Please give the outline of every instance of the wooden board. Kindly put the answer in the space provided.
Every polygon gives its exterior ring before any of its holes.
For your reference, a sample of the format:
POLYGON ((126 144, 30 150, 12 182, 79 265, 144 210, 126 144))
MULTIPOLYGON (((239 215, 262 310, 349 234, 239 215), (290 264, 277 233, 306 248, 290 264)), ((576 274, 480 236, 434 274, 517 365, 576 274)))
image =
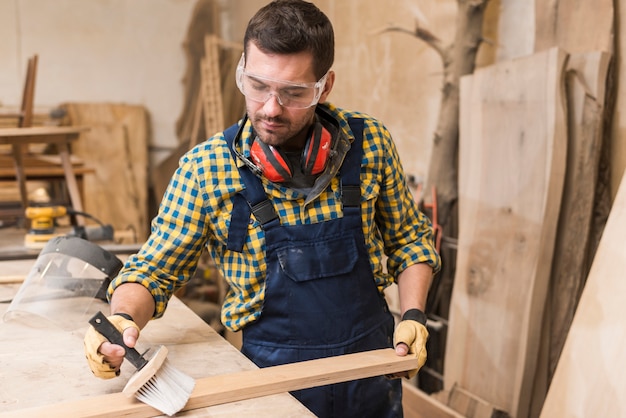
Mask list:
MULTIPOLYGON (((399 357, 392 348, 365 352, 301 362, 198 379, 193 392, 184 410, 189 410, 302 389, 358 379, 395 373, 417 368, 417 358, 413 356, 399 357)), ((7 417, 15 416, 20 418, 45 416, 50 418, 79 417, 142 417, 158 415, 157 410, 132 398, 126 398, 122 393, 117 393, 31 409, 18 411, 16 415, 8 414, 7 417)))
POLYGON ((550 321, 549 378, 553 374, 590 267, 589 251, 596 248, 598 242, 592 242, 591 233, 603 132, 605 93, 606 80, 610 58, 609 53, 595 52, 572 54, 567 63, 568 127, 568 158, 566 176, 551 278, 551 294, 547 305, 550 321))
POLYGON ((626 386, 626 358, 623 353, 626 342, 626 329, 624 322, 626 307, 624 300, 626 293, 626 281, 623 274, 626 269, 626 246, 623 239, 626 234, 626 182, 623 177, 583 292, 540 417, 550 418, 556 416, 569 417, 616 417, 623 416, 626 409, 626 399, 624 395, 626 386))
POLYGON ((407 381, 405 379, 402 384, 403 388, 403 406, 404 418, 466 418, 454 410, 438 400, 433 396, 429 395, 407 381))
POLYGON ((576 53, 569 56, 566 69, 566 86, 568 117, 568 138, 567 167, 550 280, 550 285, 544 313, 543 335, 540 342, 540 357, 534 384, 534 391, 531 409, 531 417, 539 415, 575 312, 599 239, 594 218, 605 219, 598 207, 603 207, 598 198, 597 188, 605 115, 605 93, 610 54, 596 51, 585 53, 576 53))
POLYGON ((84 185, 85 193, 83 200, 86 212, 94 216, 104 223, 112 224, 116 231, 132 229, 136 232, 137 241, 142 242, 147 238, 149 230, 148 197, 148 159, 149 125, 147 111, 141 106, 104 103, 69 103, 64 105, 73 124, 87 124, 92 128, 82 136, 73 148, 73 152, 89 166, 97 170, 94 174, 86 177, 84 185))
POLYGON ((557 48, 541 53, 477 70, 474 75, 463 77, 461 84, 460 144, 459 161, 459 234, 456 277, 452 296, 444 368, 444 388, 449 391, 456 385, 514 416, 524 417, 527 410, 536 362, 542 314, 546 294, 566 163, 566 123, 563 92, 563 72, 566 54, 557 48))

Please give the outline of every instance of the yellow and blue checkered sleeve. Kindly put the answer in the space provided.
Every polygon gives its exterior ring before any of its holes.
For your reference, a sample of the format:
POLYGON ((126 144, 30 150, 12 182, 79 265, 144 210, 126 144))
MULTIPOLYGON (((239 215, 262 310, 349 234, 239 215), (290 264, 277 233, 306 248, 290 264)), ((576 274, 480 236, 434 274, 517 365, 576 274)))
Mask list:
POLYGON ((440 257, 434 247, 432 226, 430 220, 420 210, 407 184, 405 175, 396 146, 388 130, 378 121, 369 118, 364 131, 364 158, 366 170, 375 181, 367 182, 367 175, 363 185, 366 196, 371 193, 377 195, 376 202, 366 206, 368 213, 363 214, 365 219, 374 217, 373 228, 378 229, 371 233, 382 238, 384 245, 384 252, 387 256, 387 271, 394 278, 410 265, 418 263, 428 263, 436 273, 441 267, 440 257), (378 188, 375 192, 367 190, 370 186, 378 188))
POLYGON ((197 149, 182 157, 178 168, 171 179, 160 206, 158 214, 152 221, 150 236, 138 253, 129 258, 120 274, 114 279, 109 287, 109 297, 120 284, 132 282, 142 284, 150 291, 155 300, 156 305, 154 317, 161 317, 172 294, 189 280, 193 274, 207 238, 206 216, 202 193, 203 189, 206 185, 201 184, 201 180, 207 177, 201 171, 203 167, 196 162, 202 149, 197 149))

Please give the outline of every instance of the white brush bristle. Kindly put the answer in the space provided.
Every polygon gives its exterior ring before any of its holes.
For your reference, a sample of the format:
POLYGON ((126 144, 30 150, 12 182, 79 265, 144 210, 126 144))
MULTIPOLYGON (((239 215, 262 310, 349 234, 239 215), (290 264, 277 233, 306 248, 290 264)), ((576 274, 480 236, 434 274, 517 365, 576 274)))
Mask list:
POLYGON ((185 405, 189 399, 195 385, 195 380, 189 376, 169 365, 166 359, 156 374, 145 383, 135 394, 136 398, 170 416, 181 410, 185 405))

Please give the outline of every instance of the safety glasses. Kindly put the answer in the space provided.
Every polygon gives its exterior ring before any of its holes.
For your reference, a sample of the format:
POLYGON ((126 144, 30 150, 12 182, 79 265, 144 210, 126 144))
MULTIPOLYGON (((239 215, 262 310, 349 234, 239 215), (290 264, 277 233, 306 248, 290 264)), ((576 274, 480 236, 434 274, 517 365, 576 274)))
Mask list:
POLYGON ((236 70, 236 82, 238 87, 244 96, 249 99, 257 102, 264 103, 272 96, 276 97, 280 105, 285 107, 299 109, 308 108, 317 104, 319 100, 326 82, 327 72, 318 82, 304 83, 298 83, 275 79, 248 73, 244 68, 244 57, 243 53, 236 70))

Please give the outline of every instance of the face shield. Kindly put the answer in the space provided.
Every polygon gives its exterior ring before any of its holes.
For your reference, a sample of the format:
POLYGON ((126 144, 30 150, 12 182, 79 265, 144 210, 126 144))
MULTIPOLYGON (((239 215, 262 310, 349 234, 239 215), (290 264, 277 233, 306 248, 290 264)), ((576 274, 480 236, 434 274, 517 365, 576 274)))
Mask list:
POLYGON ((18 322, 26 326, 38 328, 53 325, 69 331, 84 327, 88 321, 97 311, 107 309, 106 291, 111 278, 115 277, 122 267, 122 262, 114 255, 95 244, 77 237, 62 236, 51 239, 41 251, 30 272, 15 296, 3 317, 5 322, 18 322))

